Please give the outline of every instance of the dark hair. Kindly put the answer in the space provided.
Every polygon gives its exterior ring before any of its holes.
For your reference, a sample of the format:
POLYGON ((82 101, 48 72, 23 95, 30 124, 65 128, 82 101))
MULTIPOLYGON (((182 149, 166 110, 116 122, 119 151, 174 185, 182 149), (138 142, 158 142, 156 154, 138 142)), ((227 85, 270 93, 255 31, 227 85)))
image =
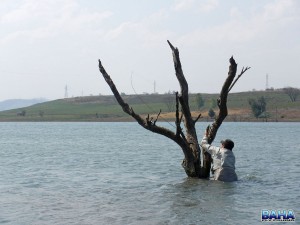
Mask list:
POLYGON ((224 140, 222 140, 221 143, 223 144, 224 148, 231 150, 234 148, 234 142, 232 140, 228 139, 224 140))

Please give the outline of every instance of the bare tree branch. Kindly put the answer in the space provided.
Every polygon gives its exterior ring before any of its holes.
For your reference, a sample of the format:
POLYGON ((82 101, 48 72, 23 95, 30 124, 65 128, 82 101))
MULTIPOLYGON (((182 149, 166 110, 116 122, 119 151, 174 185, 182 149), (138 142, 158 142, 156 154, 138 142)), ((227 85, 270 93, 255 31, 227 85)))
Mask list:
POLYGON ((153 124, 156 125, 156 123, 161 113, 161 108, 160 110, 155 121, 154 120, 153 124))
POLYGON ((230 61, 228 76, 225 81, 222 88, 219 99, 218 98, 219 113, 216 118, 212 125, 210 126, 208 140, 209 143, 212 143, 216 135, 218 129, 221 125, 223 121, 226 117, 228 115, 227 104, 228 91, 233 81, 236 74, 237 66, 237 65, 235 61, 232 56, 229 61, 230 61))
POLYGON ((188 84, 183 73, 179 55, 179 50, 172 45, 168 39, 168 43, 172 51, 175 73, 181 89, 181 94, 178 98, 181 106, 184 118, 184 122, 186 130, 186 137, 187 141, 190 145, 190 148, 193 154, 193 157, 189 159, 186 157, 182 165, 187 173, 189 173, 189 176, 196 176, 196 174, 199 174, 200 167, 199 163, 200 159, 200 153, 199 155, 200 149, 198 143, 197 135, 194 122, 192 118, 190 109, 189 105, 189 101, 188 84), (187 172, 189 170, 191 172, 187 172))
MULTIPOLYGON (((229 61, 230 63, 228 75, 223 85, 218 102, 219 112, 212 125, 207 128, 208 134, 208 143, 211 144, 215 138, 219 127, 220 127, 222 123, 228 114, 227 104, 227 100, 228 94, 231 89, 237 81, 250 67, 243 68, 242 71, 239 76, 235 81, 236 82, 232 83, 236 75, 237 67, 237 65, 232 56, 229 61)), ((211 166, 211 158, 210 154, 206 153, 204 153, 203 166, 203 176, 205 177, 209 177, 210 170, 211 166)))
POLYGON ((228 94, 238 80, 247 70, 251 68, 252 67, 246 67, 245 70, 243 66, 241 73, 237 76, 237 77, 230 87, 228 91, 228 94))
POLYGON ((195 125, 200 118, 201 118, 202 114, 200 113, 194 121, 194 123, 195 125))
POLYGON ((176 134, 177 136, 181 136, 182 140, 183 139, 187 146, 189 145, 183 132, 181 126, 181 122, 183 117, 183 113, 179 118, 179 101, 178 92, 176 92, 176 122, 175 120, 176 128, 176 134))
POLYGON ((188 84, 183 73, 179 56, 179 50, 172 45, 169 41, 167 41, 169 45, 172 50, 174 66, 175 68, 176 76, 179 82, 181 89, 181 98, 183 98, 183 101, 186 102, 186 103, 188 107, 188 84))
POLYGON ((176 142, 181 148, 186 158, 192 158, 192 154, 188 151, 187 143, 184 139, 179 136, 178 136, 173 132, 166 128, 158 126, 150 122, 149 115, 146 119, 143 119, 140 115, 136 114, 132 108, 123 100, 110 76, 107 73, 102 64, 100 60, 98 60, 99 64, 99 69, 104 78, 106 82, 109 86, 113 93, 117 101, 122 108, 125 113, 126 113, 135 119, 141 126, 150 131, 155 133, 160 134, 176 142))
POLYGON ((179 103, 178 96, 178 92, 174 93, 176 94, 176 106, 175 104, 176 108, 175 116, 176 118, 175 117, 176 121, 175 119, 176 128, 176 136, 179 136, 181 131, 182 130, 180 125, 181 123, 181 121, 179 117, 179 103))

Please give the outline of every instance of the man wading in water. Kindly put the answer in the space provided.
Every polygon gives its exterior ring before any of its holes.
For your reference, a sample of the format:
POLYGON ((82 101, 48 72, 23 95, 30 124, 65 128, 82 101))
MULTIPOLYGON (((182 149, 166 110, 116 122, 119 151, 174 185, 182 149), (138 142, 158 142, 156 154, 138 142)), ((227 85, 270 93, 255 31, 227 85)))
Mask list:
POLYGON ((211 146, 213 145, 208 144, 207 137, 207 130, 201 142, 201 146, 203 150, 211 154, 213 161, 213 165, 212 172, 214 176, 213 179, 216 180, 228 182, 237 181, 237 176, 235 172, 235 157, 232 151, 233 147, 234 147, 234 143, 232 140, 228 139, 221 141, 221 147, 211 146))

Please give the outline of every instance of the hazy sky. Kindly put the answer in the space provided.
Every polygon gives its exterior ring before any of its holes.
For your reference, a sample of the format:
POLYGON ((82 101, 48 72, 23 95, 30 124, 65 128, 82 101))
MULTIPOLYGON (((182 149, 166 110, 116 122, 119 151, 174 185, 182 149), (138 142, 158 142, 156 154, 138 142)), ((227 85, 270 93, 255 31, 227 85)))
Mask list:
POLYGON ((184 73, 192 93, 218 93, 228 73, 229 58, 233 55, 238 65, 238 72, 245 66, 253 67, 237 83, 232 92, 248 91, 253 89, 260 90, 265 89, 267 73, 269 87, 279 88, 287 86, 300 87, 300 1, 295 0, 183 0, 44 0, 0 0, 0 73, 1 79, 0 100, 16 98, 33 98, 44 97, 50 99, 64 98, 66 84, 69 96, 112 94, 99 72, 97 60, 100 58, 107 71, 112 77, 120 92, 130 94, 134 93, 132 85, 137 93, 154 92, 154 81, 157 92, 162 93, 180 89, 175 76, 171 51, 167 43, 167 39, 179 49, 184 73))

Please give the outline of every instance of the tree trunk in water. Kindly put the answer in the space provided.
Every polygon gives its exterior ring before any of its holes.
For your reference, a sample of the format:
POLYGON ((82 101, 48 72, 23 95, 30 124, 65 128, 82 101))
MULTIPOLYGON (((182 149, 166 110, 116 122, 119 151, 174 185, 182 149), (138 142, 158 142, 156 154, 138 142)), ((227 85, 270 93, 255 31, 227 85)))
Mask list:
MULTIPOLYGON (((176 77, 180 85, 180 93, 177 92, 175 96, 176 100, 175 124, 176 126, 176 130, 172 131, 166 128, 156 125, 158 119, 161 112, 159 112, 155 120, 150 119, 148 114, 147 118, 143 118, 134 112, 134 111, 122 98, 114 83, 102 65, 101 61, 99 59, 99 69, 105 80, 111 89, 116 99, 124 112, 133 117, 141 126, 150 131, 164 136, 172 140, 178 144, 182 150, 184 155, 184 159, 182 165, 186 173, 190 177, 196 177, 205 179, 209 178, 211 165, 211 158, 209 154, 201 152, 195 126, 196 123, 201 116, 201 113, 196 119, 192 118, 189 105, 188 84, 183 73, 179 56, 179 51, 168 40, 168 43, 172 51, 176 77), (185 129, 185 134, 181 127, 182 119, 185 129), (203 163, 201 166, 201 154, 203 158, 203 163)), ((219 113, 212 125, 208 127, 208 142, 212 143, 217 133, 218 129, 227 115, 227 97, 229 92, 241 75, 251 67, 243 68, 240 74, 233 83, 233 81, 237 70, 237 65, 231 56, 228 76, 223 85, 218 101, 219 113)))

